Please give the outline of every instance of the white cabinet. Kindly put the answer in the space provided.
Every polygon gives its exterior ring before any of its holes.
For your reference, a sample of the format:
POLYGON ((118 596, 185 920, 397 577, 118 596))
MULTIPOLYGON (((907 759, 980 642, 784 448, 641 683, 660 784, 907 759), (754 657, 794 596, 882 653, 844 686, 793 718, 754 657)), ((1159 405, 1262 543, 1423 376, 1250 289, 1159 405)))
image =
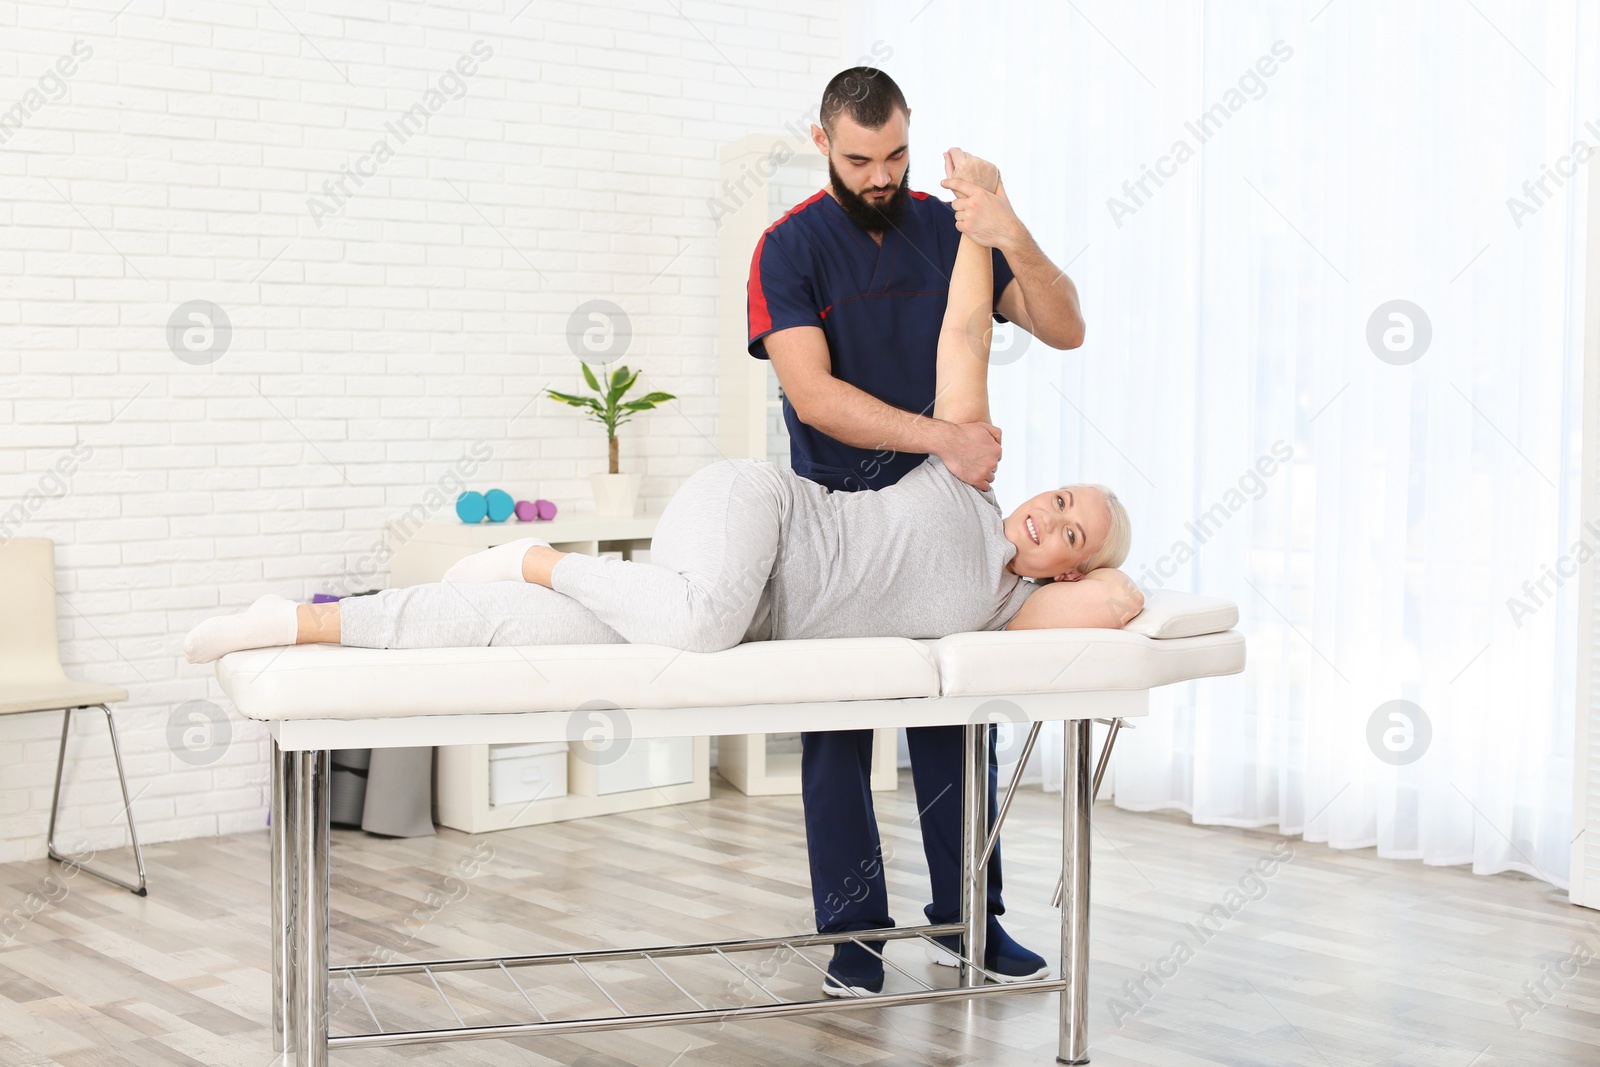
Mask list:
MULTIPOLYGON (((718 744, 718 775, 748 795, 785 795, 800 793, 800 753, 769 750, 769 734, 720 736, 718 744)), ((875 730, 870 786, 873 791, 897 790, 898 731, 893 729, 875 730)))
POLYGON ((646 789, 686 784, 693 781, 695 773, 695 743, 698 738, 634 738, 617 759, 589 760, 580 744, 574 743, 569 754, 569 780, 573 792, 585 796, 600 797, 646 789))
MULTIPOLYGON (((435 753, 435 822, 470 834, 709 799, 709 738, 682 739, 690 749, 691 773, 689 781, 680 784, 587 796, 571 791, 562 796, 544 795, 521 803, 492 804, 490 745, 440 746, 435 753)), ((573 767, 580 765, 581 757, 571 753, 566 757, 569 783, 573 767)))

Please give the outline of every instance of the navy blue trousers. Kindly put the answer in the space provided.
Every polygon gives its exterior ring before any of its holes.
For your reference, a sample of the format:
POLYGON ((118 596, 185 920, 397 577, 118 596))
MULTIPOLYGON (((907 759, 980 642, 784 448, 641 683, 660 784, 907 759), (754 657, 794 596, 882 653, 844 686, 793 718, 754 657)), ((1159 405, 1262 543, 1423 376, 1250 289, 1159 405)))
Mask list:
MULTIPOLYGON (((894 927, 888 908, 881 847, 870 786, 873 734, 871 730, 803 733, 801 779, 817 931, 832 933, 894 927)), ((963 726, 907 728, 907 738, 925 853, 930 873, 932 903, 924 908, 929 923, 957 922, 960 914, 963 726)), ((988 913, 996 916, 1004 913, 999 846, 987 866, 988 913)), ((988 815, 991 828, 996 808, 997 770, 992 725, 989 748, 988 815)))

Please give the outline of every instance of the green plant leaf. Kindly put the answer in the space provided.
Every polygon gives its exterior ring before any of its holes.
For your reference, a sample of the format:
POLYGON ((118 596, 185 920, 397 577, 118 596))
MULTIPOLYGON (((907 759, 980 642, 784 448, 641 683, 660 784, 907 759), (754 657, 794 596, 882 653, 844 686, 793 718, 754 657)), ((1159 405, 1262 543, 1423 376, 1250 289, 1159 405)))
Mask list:
MULTIPOLYGON (((640 371, 632 371, 624 379, 613 378, 610 390, 607 396, 608 402, 615 403, 632 388, 639 375, 640 371)), ((623 367, 619 373, 627 373, 627 368, 623 367)))
POLYGON ((657 404, 676 399, 673 394, 658 391, 652 392, 639 399, 641 401, 647 401, 653 404, 657 404))
POLYGON ((587 363, 581 360, 580 361, 583 376, 589 387, 598 393, 603 391, 593 372, 587 363))
POLYGON ((553 390, 547 390, 547 395, 558 401, 575 407, 599 410, 600 406, 595 398, 591 397, 577 396, 563 393, 553 390))

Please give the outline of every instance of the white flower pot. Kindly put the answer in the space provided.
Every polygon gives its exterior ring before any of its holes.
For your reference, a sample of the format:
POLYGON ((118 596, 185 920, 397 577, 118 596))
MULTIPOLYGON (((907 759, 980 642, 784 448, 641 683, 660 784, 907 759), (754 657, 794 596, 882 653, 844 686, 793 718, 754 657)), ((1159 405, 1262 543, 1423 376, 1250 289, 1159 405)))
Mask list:
POLYGON ((596 473, 590 475, 597 516, 610 518, 633 517, 636 513, 639 490, 642 476, 636 473, 596 473))

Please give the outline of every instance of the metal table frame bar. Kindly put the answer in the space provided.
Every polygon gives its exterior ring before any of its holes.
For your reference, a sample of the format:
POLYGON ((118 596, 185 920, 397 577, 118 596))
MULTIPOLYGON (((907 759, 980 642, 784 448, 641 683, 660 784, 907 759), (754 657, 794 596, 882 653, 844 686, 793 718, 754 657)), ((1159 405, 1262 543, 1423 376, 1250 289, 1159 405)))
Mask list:
POLYGON ((326 1067, 331 1049, 607 1031, 740 1019, 756 1019, 1049 991, 1061 991, 1058 1063, 1087 1064, 1087 993, 1090 865, 1091 719, 1070 719, 1064 723, 1063 853, 1061 873, 1068 900, 1061 913, 1060 978, 1005 984, 987 983, 983 966, 986 917, 985 867, 992 835, 987 810, 989 724, 966 725, 964 741, 962 915, 956 924, 872 931, 873 941, 962 935, 957 986, 861 996, 742 1005, 731 1007, 550 1020, 534 1005, 517 981, 511 981, 540 1019, 442 1029, 384 1030, 373 1014, 375 1033, 329 1034, 331 977, 337 974, 353 980, 422 973, 438 988, 437 973, 496 969, 510 977, 511 968, 624 959, 647 960, 660 971, 658 959, 785 947, 792 949, 850 941, 862 934, 811 935, 647 948, 330 967, 329 750, 283 750, 273 741, 271 785, 271 826, 274 1043, 288 1067, 326 1067))

